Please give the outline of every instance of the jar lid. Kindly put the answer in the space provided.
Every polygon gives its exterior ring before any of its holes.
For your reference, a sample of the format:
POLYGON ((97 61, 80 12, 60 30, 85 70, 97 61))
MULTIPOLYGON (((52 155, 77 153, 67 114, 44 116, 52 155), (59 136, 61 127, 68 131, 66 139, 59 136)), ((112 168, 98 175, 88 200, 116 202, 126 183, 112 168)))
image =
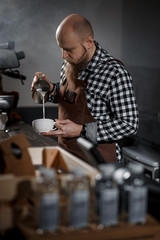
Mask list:
POLYGON ((53 179, 56 175, 56 173, 54 169, 52 168, 41 167, 40 170, 40 176, 46 179, 53 179))
POLYGON ((100 164, 99 169, 103 177, 109 178, 112 177, 113 174, 116 169, 116 168, 115 164, 109 163, 103 163, 105 164, 100 164))
POLYGON ((120 168, 115 171, 113 175, 113 178, 118 185, 124 184, 124 182, 130 178, 131 174, 129 170, 130 169, 128 169, 125 167, 121 168, 120 168))
POLYGON ((144 172, 144 168, 141 164, 135 163, 131 163, 131 162, 127 164, 128 169, 133 173, 136 174, 143 174, 144 172))
POLYGON ((71 171, 71 173, 77 176, 82 177, 86 176, 86 174, 84 170, 80 168, 73 168, 71 171))

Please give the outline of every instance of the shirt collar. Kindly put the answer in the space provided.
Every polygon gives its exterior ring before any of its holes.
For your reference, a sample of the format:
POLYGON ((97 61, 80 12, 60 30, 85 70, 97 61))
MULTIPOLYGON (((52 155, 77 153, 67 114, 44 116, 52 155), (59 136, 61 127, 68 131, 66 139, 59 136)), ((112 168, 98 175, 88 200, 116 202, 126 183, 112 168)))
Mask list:
POLYGON ((96 46, 96 50, 93 56, 83 71, 92 72, 93 72, 96 66, 97 69, 97 66, 101 64, 103 62, 109 59, 110 57, 109 53, 100 46, 98 42, 94 41, 94 42, 96 46))
POLYGON ((97 67, 97 64, 99 64, 101 57, 101 48, 99 44, 97 43, 99 42, 94 41, 96 46, 96 50, 93 56, 89 62, 84 70, 91 71, 91 73, 94 69, 96 65, 97 67))

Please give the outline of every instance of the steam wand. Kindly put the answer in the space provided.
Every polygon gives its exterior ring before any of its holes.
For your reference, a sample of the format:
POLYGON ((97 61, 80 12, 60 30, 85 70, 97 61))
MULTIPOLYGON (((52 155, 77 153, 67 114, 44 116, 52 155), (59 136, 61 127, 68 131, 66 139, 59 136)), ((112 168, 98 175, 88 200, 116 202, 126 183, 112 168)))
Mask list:
POLYGON ((14 78, 20 79, 22 84, 24 85, 24 81, 22 80, 26 80, 26 76, 19 74, 21 73, 17 70, 14 70, 14 72, 11 68, 10 71, 6 71, 6 70, 1 71, 1 74, 14 78))

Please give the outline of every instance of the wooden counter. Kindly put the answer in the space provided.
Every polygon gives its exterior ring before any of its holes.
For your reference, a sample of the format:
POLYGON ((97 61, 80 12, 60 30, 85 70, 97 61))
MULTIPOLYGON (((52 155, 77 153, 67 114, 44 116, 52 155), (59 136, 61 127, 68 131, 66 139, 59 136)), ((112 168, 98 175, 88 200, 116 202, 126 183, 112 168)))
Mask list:
POLYGON ((32 146, 34 147, 39 146, 55 146, 59 143, 57 143, 57 139, 55 138, 50 137, 39 134, 33 129, 31 125, 27 124, 23 121, 18 121, 16 122, 8 124, 5 131, 0 131, 0 141, 4 141, 3 140, 8 138, 9 137, 14 136, 20 133, 22 133, 24 134, 31 145, 32 146))
POLYGON ((88 239, 97 240, 150 240, 159 240, 160 238, 160 223, 150 216, 147 217, 147 221, 145 224, 141 224, 135 225, 127 223, 119 223, 118 226, 111 227, 107 227, 103 229, 99 230, 94 227, 91 228, 87 230, 80 230, 64 231, 60 232, 50 233, 45 232, 41 234, 40 235, 36 233, 36 230, 21 223, 20 223, 19 227, 20 231, 25 238, 25 240, 59 240, 57 239, 66 240, 90 240, 88 239))

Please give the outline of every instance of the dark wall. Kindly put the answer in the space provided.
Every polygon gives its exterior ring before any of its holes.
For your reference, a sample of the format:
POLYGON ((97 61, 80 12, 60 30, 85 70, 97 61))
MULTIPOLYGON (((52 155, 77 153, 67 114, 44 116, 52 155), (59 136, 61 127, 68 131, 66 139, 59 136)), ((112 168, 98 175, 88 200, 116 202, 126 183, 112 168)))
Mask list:
POLYGON ((138 135, 142 140, 146 140, 154 144, 160 144, 160 76, 160 63, 159 59, 160 51, 160 6, 160 0, 129 0, 131 1, 123 0, 123 19, 122 26, 123 24, 122 45, 122 57, 127 65, 127 67, 133 78, 134 82, 137 99, 138 104, 140 113, 140 125, 138 135))
MULTIPOLYGON (((16 110, 17 112, 25 122, 31 125, 32 125, 32 121, 35 119, 38 119, 43 118, 43 111, 42 106, 38 107, 18 107, 16 110)), ((52 106, 52 107, 47 106, 46 108, 45 106, 45 118, 55 119, 58 118, 58 108, 56 106, 52 106)))

